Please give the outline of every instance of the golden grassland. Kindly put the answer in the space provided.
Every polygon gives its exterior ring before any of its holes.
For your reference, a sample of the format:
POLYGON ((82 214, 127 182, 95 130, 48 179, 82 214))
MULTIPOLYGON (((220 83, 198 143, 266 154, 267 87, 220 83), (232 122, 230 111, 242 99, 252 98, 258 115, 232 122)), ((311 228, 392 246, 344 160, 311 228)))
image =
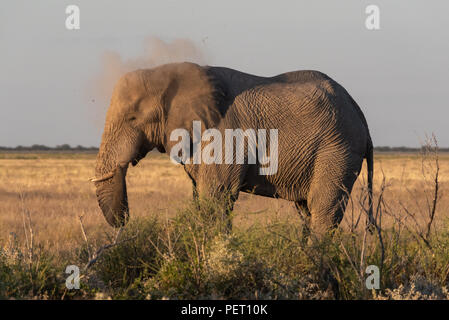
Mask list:
MULTIPOLYGON (((113 230, 105 221, 97 204, 94 185, 87 180, 94 174, 95 154, 0 154, 0 239, 6 240, 13 231, 19 238, 24 236, 23 217, 24 209, 30 212, 35 242, 44 244, 55 251, 69 250, 74 245, 84 241, 81 232, 79 216, 83 216, 83 220, 86 231, 93 239, 101 238, 102 233, 113 230)), ((181 166, 173 164, 166 155, 156 153, 148 155, 137 167, 130 167, 127 178, 131 219, 153 215, 163 217, 172 217, 191 199, 192 191, 191 183, 181 166)), ((432 177, 430 172, 423 172, 423 161, 419 154, 387 154, 375 155, 375 167, 374 190, 378 193, 384 176, 387 184, 385 196, 387 202, 393 203, 400 214, 400 203, 407 203, 416 209, 420 218, 427 203, 426 195, 431 198, 430 189, 432 181, 424 181, 432 177)), ((284 219, 293 223, 299 220, 292 202, 241 193, 235 207, 234 228, 247 228, 256 222, 268 223, 274 219, 284 219)), ((449 185, 449 155, 444 154, 439 156, 440 166, 440 199, 436 223, 446 217, 449 199, 444 196, 449 185)), ((357 194, 361 185, 366 184, 365 163, 362 172, 354 188, 353 195, 357 194)), ((347 227, 350 223, 352 210, 350 201, 342 226, 347 227)))
MULTIPOLYGON (((95 154, 7 153, 1 153, 0 158, 0 244, 4 246, 13 238, 20 243, 29 243, 32 236, 34 244, 58 258, 70 257, 75 249, 86 245, 80 222, 81 217, 88 240, 94 249, 109 241, 114 231, 105 221, 97 204, 94 185, 87 180, 94 174, 95 154)), ((425 234, 434 198, 436 163, 433 157, 423 157, 419 154, 403 154, 375 153, 374 200, 385 203, 382 228, 387 229, 399 225, 410 231, 417 237, 425 234)), ((127 176, 131 221, 153 216, 162 221, 174 218, 185 207, 192 195, 192 185, 181 166, 172 164, 166 155, 151 153, 135 167, 130 168, 127 176)), ((233 229, 244 233, 255 226, 272 226, 280 221, 286 225, 301 225, 300 220, 291 202, 241 193, 234 210, 233 229)), ((449 185, 449 154, 438 154, 438 198, 432 230, 444 228, 448 213, 449 198, 447 192, 449 185)), ((351 230, 363 211, 360 206, 363 201, 363 189, 366 184, 366 163, 354 188, 341 228, 346 231, 351 230)))

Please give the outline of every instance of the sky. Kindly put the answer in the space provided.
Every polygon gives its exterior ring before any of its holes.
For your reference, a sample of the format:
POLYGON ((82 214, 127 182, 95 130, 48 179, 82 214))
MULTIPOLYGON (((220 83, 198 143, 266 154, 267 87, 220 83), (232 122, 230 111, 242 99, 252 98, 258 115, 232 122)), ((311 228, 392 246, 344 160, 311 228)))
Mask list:
POLYGON ((324 72, 345 87, 358 103, 366 116, 375 146, 419 146, 428 134, 435 133, 440 146, 449 147, 449 105, 448 101, 449 67, 449 1, 382 0, 244 1, 238 0, 216 1, 207 0, 179 1, 162 0, 140 1, 44 0, 38 1, 2 0, 0 7, 0 146, 43 144, 53 146, 62 144, 99 146, 104 118, 113 84, 118 74, 134 67, 152 67, 160 63, 182 60, 227 67, 262 76, 271 76, 293 70, 312 69, 324 72), (367 30, 365 8, 372 3, 380 8, 380 30, 367 30), (67 5, 77 5, 80 10, 80 30, 66 29, 67 5))

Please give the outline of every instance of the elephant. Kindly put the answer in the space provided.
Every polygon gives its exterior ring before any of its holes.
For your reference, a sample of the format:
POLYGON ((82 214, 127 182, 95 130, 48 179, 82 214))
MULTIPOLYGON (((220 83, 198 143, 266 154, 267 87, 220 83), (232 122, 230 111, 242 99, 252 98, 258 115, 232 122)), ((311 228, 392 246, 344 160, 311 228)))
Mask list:
POLYGON ((189 62, 165 64, 151 69, 140 69, 124 74, 115 85, 106 118, 100 148, 97 156, 94 181, 99 205, 108 223, 117 228, 125 225, 129 218, 129 210, 126 186, 126 174, 130 163, 134 166, 152 150, 156 148, 159 152, 170 153, 176 144, 170 137, 172 131, 181 127, 192 135, 193 121, 199 121, 202 131, 213 127, 223 134, 228 129, 278 129, 278 169, 273 174, 263 175, 259 171, 262 166, 258 158, 256 163, 197 163, 186 161, 181 164, 192 182, 194 196, 218 199, 225 193, 230 193, 229 210, 242 192, 292 201, 312 232, 319 234, 335 229, 341 221, 353 186, 361 170, 363 159, 367 161, 370 218, 372 210, 373 146, 366 120, 359 106, 343 87, 324 73, 311 70, 294 71, 270 77, 255 76, 225 67, 203 66, 189 62))

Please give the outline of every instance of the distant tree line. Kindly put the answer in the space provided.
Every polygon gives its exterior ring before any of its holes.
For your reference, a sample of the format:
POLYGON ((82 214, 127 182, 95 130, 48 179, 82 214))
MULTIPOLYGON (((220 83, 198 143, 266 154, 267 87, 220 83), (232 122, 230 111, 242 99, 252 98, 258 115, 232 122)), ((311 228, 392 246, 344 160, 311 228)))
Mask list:
POLYGON ((35 144, 31 146, 21 146, 21 145, 14 147, 4 147, 0 146, 0 151, 79 151, 77 152, 84 151, 98 151, 98 147, 85 147, 80 145, 73 147, 68 144, 57 145, 56 147, 49 147, 45 145, 35 144))
MULTIPOLYGON (((424 146, 419 148, 406 147, 402 146, 400 147, 380 146, 376 146, 378 147, 374 147, 374 151, 377 152, 419 152, 429 147, 424 146)), ((443 148, 439 147, 438 150, 440 152, 449 152, 449 148, 443 148)))

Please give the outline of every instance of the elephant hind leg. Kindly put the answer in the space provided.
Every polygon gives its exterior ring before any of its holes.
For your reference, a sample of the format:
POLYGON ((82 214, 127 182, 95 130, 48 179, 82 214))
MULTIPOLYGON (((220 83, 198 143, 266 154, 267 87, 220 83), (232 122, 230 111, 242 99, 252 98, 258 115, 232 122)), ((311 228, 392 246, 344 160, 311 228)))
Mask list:
POLYGON ((338 226, 342 219, 344 214, 345 208, 347 202, 347 198, 345 194, 338 192, 338 196, 333 197, 327 204, 323 199, 317 200, 316 194, 314 204, 311 208, 311 220, 310 227, 313 234, 319 237, 333 231, 338 226))
MULTIPOLYGON (((306 199, 301 201, 296 201, 295 206, 303 222, 301 241, 301 246, 305 247, 309 244, 314 244, 311 235, 311 213, 308 207, 306 199)), ((333 294, 335 299, 339 299, 339 283, 333 275, 329 268, 323 267, 322 272, 322 278, 324 281, 324 283, 328 283, 328 287, 322 288, 333 294)))
POLYGON ((318 236, 328 233, 337 227, 340 223, 343 217, 346 207, 353 185, 356 180, 361 167, 362 159, 355 161, 353 165, 345 165, 337 167, 327 166, 322 170, 323 174, 315 176, 313 182, 309 191, 307 203, 311 213, 311 231, 318 236))

